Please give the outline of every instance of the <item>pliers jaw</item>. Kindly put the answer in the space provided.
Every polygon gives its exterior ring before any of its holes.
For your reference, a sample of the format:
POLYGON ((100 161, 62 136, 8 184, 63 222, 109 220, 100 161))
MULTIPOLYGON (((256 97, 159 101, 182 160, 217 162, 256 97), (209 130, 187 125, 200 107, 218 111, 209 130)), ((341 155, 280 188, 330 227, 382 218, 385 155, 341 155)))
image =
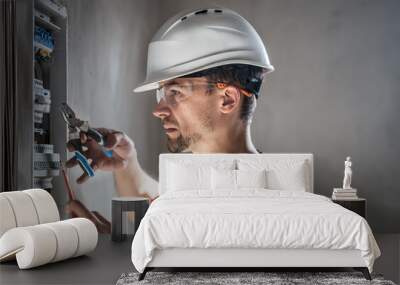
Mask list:
POLYGON ((69 132, 69 140, 72 145, 75 149, 75 158, 79 163, 84 172, 89 176, 94 176, 94 172, 87 159, 83 154, 82 144, 80 140, 80 132, 84 133, 89 137, 97 142, 101 147, 105 156, 112 158, 113 154, 112 150, 107 150, 104 148, 105 140, 104 136, 100 132, 95 129, 90 127, 88 122, 81 120, 77 118, 74 111, 69 107, 67 103, 62 103, 60 109, 64 119, 67 124, 69 132))
POLYGON ((83 152, 82 144, 80 140, 80 131, 87 132, 90 130, 88 122, 80 120, 81 119, 76 118, 75 112, 69 107, 67 103, 62 103, 60 109, 61 112, 64 119, 67 124, 69 133, 68 137, 69 137, 70 144, 74 147, 75 151, 75 155, 74 157, 78 162, 83 171, 90 177, 94 176, 94 171, 90 165, 86 157, 82 154, 83 152))
POLYGON ((69 127, 76 127, 80 124, 79 123, 80 120, 76 118, 75 112, 69 107, 67 103, 62 103, 60 107, 60 110, 66 123, 67 123, 69 127))
POLYGON ((67 103, 62 103, 60 109, 61 112, 64 119, 68 126, 69 131, 70 135, 72 133, 78 133, 81 131, 87 132, 89 128, 88 122, 80 120, 80 119, 76 117, 75 112, 69 107, 67 103))
POLYGON ((100 146, 104 146, 105 143, 103 135, 95 129, 90 127, 88 122, 86 121, 80 120, 80 119, 76 117, 75 112, 69 107, 67 103, 62 103, 61 108, 60 108, 64 119, 67 124, 69 129, 70 138, 71 139, 79 138, 79 133, 82 132, 86 134, 91 138, 95 140, 100 146))

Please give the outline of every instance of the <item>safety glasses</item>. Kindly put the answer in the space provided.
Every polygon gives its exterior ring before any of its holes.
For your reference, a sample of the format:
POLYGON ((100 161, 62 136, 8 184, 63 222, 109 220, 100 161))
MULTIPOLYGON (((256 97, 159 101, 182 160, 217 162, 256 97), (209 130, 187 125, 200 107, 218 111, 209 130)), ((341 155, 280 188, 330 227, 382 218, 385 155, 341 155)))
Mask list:
POLYGON ((182 84, 176 83, 166 84, 162 86, 156 90, 156 99, 158 105, 163 99, 169 105, 173 106, 179 104, 179 102, 184 101, 194 93, 193 91, 198 87, 209 87, 214 86, 220 89, 225 89, 229 84, 237 88, 246 96, 251 97, 252 95, 251 93, 235 85, 230 83, 218 82, 199 82, 197 83, 190 83, 182 84))

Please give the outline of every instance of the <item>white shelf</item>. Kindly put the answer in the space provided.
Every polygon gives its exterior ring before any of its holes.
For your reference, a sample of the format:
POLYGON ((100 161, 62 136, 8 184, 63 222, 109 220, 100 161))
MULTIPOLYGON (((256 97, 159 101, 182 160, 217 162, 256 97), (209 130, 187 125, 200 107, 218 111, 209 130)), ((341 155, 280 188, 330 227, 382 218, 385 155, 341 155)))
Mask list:
POLYGON ((36 0, 35 2, 38 8, 44 12, 56 17, 60 17, 65 19, 67 16, 67 11, 65 6, 60 6, 49 0, 36 0))
POLYGON ((35 15, 35 21, 41 26, 50 30, 55 31, 60 31, 61 29, 61 28, 54 24, 40 17, 35 15))

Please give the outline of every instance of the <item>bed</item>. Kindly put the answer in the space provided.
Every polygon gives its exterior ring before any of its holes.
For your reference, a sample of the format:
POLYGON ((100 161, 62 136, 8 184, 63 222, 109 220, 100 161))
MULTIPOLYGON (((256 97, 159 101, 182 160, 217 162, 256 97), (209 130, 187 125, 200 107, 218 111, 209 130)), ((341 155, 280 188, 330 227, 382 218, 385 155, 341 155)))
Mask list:
POLYGON ((205 268, 235 268, 244 272, 246 268, 295 267, 350 267, 362 271, 366 279, 371 279, 370 274, 375 259, 380 256, 380 251, 369 226, 365 219, 333 202, 328 198, 314 193, 313 162, 313 154, 161 154, 159 162, 159 189, 160 197, 153 202, 139 225, 132 244, 132 262, 140 274, 139 280, 143 279, 147 271, 157 268, 181 268, 186 267, 205 268))

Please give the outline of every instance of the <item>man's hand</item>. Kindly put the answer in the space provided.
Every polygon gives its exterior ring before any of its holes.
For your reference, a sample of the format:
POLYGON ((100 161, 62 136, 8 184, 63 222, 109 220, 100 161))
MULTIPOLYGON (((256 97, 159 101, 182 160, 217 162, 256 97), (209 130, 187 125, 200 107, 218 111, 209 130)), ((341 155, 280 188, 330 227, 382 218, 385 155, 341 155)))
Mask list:
POLYGON ((102 215, 95 211, 91 211, 86 208, 85 205, 78 200, 71 200, 64 206, 64 211, 68 214, 73 218, 79 217, 86 218, 92 221, 95 225, 99 233, 111 233, 111 225, 109 221, 102 216, 102 215))
MULTIPOLYGON (((94 171, 99 169, 101 170, 112 171, 126 167, 130 158, 136 157, 136 150, 133 142, 127 135, 122 132, 103 128, 98 128, 97 130, 104 136, 105 142, 104 148, 114 151, 112 157, 108 157, 104 154, 100 145, 95 141, 81 132, 80 135, 80 139, 84 150, 82 154, 89 160, 94 171)), ((79 163, 74 157, 66 162, 66 167, 70 168, 75 166, 79 163)), ((77 183, 83 183, 90 177, 85 173, 77 179, 77 183)), ((71 141, 68 141, 67 146, 69 151, 76 151, 71 141)))

